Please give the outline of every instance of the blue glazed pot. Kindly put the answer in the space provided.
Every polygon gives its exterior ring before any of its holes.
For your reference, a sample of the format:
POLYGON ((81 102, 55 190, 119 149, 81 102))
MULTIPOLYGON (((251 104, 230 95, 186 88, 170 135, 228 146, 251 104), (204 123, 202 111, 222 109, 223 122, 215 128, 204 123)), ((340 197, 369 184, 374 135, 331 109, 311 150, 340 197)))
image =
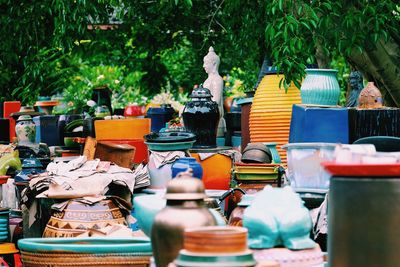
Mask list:
POLYGON ((336 76, 338 71, 331 69, 306 69, 306 77, 301 86, 301 96, 302 104, 330 105, 337 105, 340 95, 340 88, 336 76))
POLYGON ((183 172, 190 168, 193 170, 193 177, 197 178, 202 179, 203 174, 203 170, 201 164, 197 162, 195 158, 189 157, 184 157, 175 161, 171 167, 172 173, 172 177, 176 177, 178 173, 183 172))

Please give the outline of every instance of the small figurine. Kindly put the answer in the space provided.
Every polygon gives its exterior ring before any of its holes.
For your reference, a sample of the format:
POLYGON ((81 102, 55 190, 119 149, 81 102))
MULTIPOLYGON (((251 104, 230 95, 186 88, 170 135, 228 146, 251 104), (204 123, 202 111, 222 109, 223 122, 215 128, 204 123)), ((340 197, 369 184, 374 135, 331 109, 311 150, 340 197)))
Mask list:
POLYGON ((360 71, 352 71, 350 74, 349 83, 350 81, 350 89, 348 97, 346 103, 346 107, 357 107, 358 105, 358 101, 359 95, 362 89, 364 88, 363 83, 363 77, 360 71))
POLYGON ((203 61, 204 61, 203 67, 208 75, 208 77, 205 81, 202 87, 209 89, 212 95, 212 100, 216 102, 218 106, 220 114, 220 119, 218 128, 218 132, 217 136, 223 136, 225 129, 224 113, 223 100, 223 89, 224 85, 223 80, 218 71, 220 60, 219 56, 214 51, 213 47, 210 46, 208 54, 204 57, 203 61))
POLYGON ((383 100, 382 95, 380 91, 374 84, 374 82, 368 82, 367 86, 361 91, 358 100, 358 108, 371 109, 378 108, 382 108, 383 106, 383 100))

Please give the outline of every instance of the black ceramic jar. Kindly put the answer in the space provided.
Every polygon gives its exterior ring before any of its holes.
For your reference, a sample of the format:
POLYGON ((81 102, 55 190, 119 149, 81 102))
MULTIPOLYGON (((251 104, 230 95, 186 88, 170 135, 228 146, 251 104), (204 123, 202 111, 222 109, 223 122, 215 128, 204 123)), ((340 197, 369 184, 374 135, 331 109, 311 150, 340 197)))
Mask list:
POLYGON ((196 135, 196 141, 193 147, 196 148, 212 148, 216 147, 217 126, 219 122, 220 116, 219 112, 218 105, 215 101, 212 101, 212 96, 210 90, 206 88, 203 88, 200 84, 200 86, 192 91, 191 97, 191 101, 187 102, 185 106, 184 110, 182 114, 185 128, 196 135))

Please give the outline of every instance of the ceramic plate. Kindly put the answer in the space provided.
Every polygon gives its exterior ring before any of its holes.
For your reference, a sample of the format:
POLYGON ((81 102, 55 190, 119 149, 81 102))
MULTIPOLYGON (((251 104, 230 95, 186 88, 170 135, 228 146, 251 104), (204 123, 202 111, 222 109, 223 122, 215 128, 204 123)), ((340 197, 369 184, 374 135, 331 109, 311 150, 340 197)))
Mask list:
POLYGON ((400 177, 400 163, 392 164, 345 164, 333 162, 321 162, 322 166, 333 176, 354 177, 379 177, 400 177))

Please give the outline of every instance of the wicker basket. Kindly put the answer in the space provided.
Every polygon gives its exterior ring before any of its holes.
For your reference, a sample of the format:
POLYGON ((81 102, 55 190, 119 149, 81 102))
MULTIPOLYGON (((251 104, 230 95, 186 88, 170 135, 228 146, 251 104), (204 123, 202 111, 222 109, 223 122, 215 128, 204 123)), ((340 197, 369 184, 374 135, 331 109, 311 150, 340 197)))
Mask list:
POLYGON ((21 251, 22 261, 25 267, 66 267, 75 266, 84 267, 105 266, 120 267, 125 266, 146 267, 150 266, 151 246, 149 239, 145 238, 126 238, 122 239, 106 238, 85 238, 81 239, 75 238, 34 238, 30 239, 23 239, 19 241, 19 247, 21 251))

